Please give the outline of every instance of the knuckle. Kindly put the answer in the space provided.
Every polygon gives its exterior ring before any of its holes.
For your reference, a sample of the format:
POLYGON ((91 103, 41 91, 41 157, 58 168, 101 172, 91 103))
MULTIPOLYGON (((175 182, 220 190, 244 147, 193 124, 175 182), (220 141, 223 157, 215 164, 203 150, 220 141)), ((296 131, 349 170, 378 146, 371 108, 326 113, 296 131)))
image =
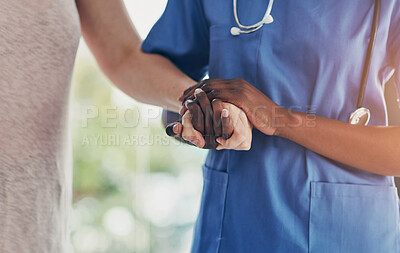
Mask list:
POLYGON ((212 101, 213 104, 216 104, 221 102, 221 100, 217 98, 214 98, 212 101))
POLYGON ((186 140, 186 141, 190 141, 191 143, 195 138, 195 136, 193 134, 187 133, 186 134, 182 134, 182 138, 186 140))
POLYGON ((238 77, 234 79, 234 81, 239 82, 240 82, 240 83, 244 81, 244 79, 240 77, 238 77))
POLYGON ((211 79, 205 79, 201 82, 202 86, 209 84, 210 82, 211 84, 211 79))
POLYGON ((224 143, 224 147, 228 147, 227 148, 231 146, 232 144, 232 140, 230 139, 226 140, 224 143))
POLYGON ((196 114, 196 110, 194 106, 188 106, 188 108, 187 108, 190 113, 191 117, 193 114, 196 114))
POLYGON ((242 143, 244 144, 239 145, 239 147, 237 147, 237 150, 241 150, 246 151, 250 150, 251 146, 251 145, 246 144, 242 143))
POLYGON ((189 108, 194 108, 197 103, 193 100, 188 100, 187 106, 189 107, 187 108, 191 107, 189 108))
POLYGON ((186 89, 183 94, 186 95, 196 86, 198 86, 196 85, 198 84, 194 85, 186 89))
POLYGON ((212 90, 210 93, 211 95, 215 96, 220 94, 220 90, 214 89, 216 90, 212 90))
POLYGON ((245 99, 249 99, 249 98, 251 95, 248 90, 242 88, 238 91, 245 99))
POLYGON ((189 136, 187 134, 183 133, 182 134, 182 138, 187 141, 189 141, 189 136))
POLYGON ((201 89, 205 90, 206 89, 210 87, 210 85, 211 87, 210 82, 205 82, 201 85, 201 89))

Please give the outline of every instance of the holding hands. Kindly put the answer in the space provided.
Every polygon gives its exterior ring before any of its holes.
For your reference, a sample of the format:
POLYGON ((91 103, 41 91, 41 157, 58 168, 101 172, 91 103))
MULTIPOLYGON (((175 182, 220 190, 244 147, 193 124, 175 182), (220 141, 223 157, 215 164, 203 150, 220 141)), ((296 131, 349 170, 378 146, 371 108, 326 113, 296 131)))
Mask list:
POLYGON ((262 132, 268 135, 272 135, 276 134, 278 124, 274 121, 276 113, 287 111, 272 101, 263 93, 242 78, 236 78, 234 79, 210 79, 204 80, 186 90, 183 95, 179 98, 183 105, 179 113, 183 116, 182 122, 176 122, 170 125, 170 135, 180 136, 185 140, 201 148, 210 149, 224 149, 249 150, 251 146, 252 134, 252 128, 253 126, 262 132))
MULTIPOLYGON (((262 92, 242 78, 237 78, 233 79, 210 79, 204 80, 193 86, 187 89, 179 99, 184 102, 193 99, 195 96, 195 90, 200 88, 206 93, 209 100, 219 99, 224 102, 228 102, 238 107, 243 110, 252 124, 259 130, 268 135, 272 135, 275 133, 277 124, 272 120, 274 119, 273 115, 283 108, 279 106, 271 100, 262 92)), ((182 116, 187 109, 183 107, 180 112, 182 116)))
POLYGON ((182 118, 182 122, 174 122, 167 127, 167 131, 168 135, 180 138, 195 145, 200 148, 209 149, 224 149, 249 150, 251 146, 252 136, 252 125, 248 120, 246 114, 239 108, 229 103, 225 103, 218 99, 209 100, 206 93, 200 89, 193 89, 193 98, 183 101, 182 118))

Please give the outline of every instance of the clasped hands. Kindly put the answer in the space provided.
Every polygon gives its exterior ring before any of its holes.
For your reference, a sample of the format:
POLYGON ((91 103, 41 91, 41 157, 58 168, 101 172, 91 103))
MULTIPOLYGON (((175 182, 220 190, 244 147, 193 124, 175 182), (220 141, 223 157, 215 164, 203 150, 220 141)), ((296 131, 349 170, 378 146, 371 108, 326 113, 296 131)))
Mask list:
POLYGON ((233 79, 206 79, 187 89, 179 99, 183 105, 180 111, 182 118, 182 122, 174 122, 167 127, 167 131, 168 135, 180 138, 195 145, 200 148, 209 149, 224 149, 249 150, 251 146, 253 125, 262 129, 265 134, 273 134, 275 130, 270 124, 271 118, 271 107, 276 106, 267 96, 242 78, 237 78, 233 79))

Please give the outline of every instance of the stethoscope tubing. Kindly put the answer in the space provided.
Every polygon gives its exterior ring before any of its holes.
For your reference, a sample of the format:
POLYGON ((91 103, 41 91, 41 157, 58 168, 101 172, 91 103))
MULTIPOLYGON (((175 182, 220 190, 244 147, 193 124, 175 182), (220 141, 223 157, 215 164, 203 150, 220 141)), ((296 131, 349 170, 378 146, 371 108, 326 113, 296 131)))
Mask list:
POLYGON ((254 32, 258 30, 263 26, 264 22, 266 19, 270 14, 272 10, 272 5, 273 7, 274 0, 269 0, 268 6, 263 18, 261 21, 253 25, 248 26, 241 24, 239 19, 238 14, 237 0, 233 0, 233 3, 234 17, 237 24, 241 29, 245 29, 248 30, 253 29, 250 31, 242 31, 242 33, 249 33, 254 32))
POLYGON ((361 82, 360 87, 359 94, 357 102, 357 108, 361 108, 363 103, 366 88, 369 75, 369 72, 372 59, 373 51, 376 39, 379 22, 380 15, 381 1, 379 0, 375 0, 374 14, 373 19, 373 23, 371 29, 370 38, 368 47, 367 52, 366 59, 364 63, 361 82))

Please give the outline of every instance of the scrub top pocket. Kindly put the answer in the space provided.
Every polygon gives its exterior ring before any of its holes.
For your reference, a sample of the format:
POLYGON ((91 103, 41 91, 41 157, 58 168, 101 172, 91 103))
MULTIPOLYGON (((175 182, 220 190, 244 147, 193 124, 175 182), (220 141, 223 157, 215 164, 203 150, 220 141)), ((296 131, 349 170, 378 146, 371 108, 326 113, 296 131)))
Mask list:
POLYGON ((200 211, 196 223, 194 233, 194 239, 191 253, 214 253, 218 252, 221 238, 222 226, 225 208, 225 204, 228 181, 228 173, 210 169, 206 166, 203 166, 203 176, 204 180, 200 211))
POLYGON ((397 246, 399 223, 399 214, 397 192, 395 187, 329 183, 315 182, 311 182, 311 189, 310 215, 309 234, 309 253, 328 253, 333 252, 350 253, 363 252, 361 253, 398 252, 397 246))

